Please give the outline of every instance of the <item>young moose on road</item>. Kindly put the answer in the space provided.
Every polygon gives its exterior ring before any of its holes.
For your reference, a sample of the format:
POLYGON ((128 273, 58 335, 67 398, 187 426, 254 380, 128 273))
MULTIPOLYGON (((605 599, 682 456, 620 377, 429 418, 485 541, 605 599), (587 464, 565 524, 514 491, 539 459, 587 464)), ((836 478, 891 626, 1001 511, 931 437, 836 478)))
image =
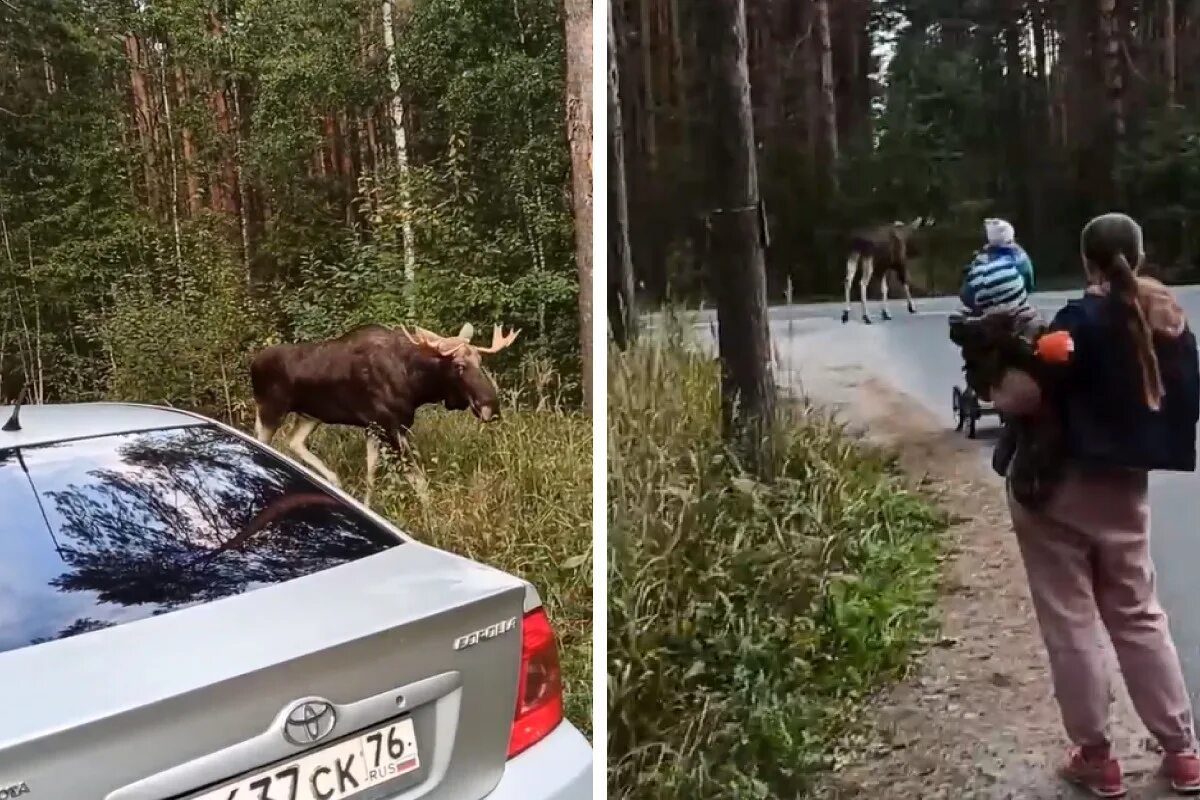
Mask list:
POLYGON ((907 261, 911 253, 910 242, 915 232, 920 228, 930 225, 931 221, 922 216, 909 223, 897 222, 857 230, 851 235, 850 252, 846 263, 845 286, 845 305, 841 322, 849 322, 852 288, 857 275, 859 279, 863 323, 871 323, 866 301, 868 287, 874 273, 880 273, 882 319, 887 320, 891 318, 887 308, 888 286, 888 272, 894 272, 904 292, 909 312, 916 313, 908 282, 907 261))
POLYGON ((469 408, 483 422, 495 421, 501 415, 497 388, 482 368, 480 355, 497 353, 511 345, 520 331, 506 334, 496 326, 490 347, 471 345, 472 327, 468 324, 454 337, 443 337, 420 328, 396 330, 379 325, 364 325, 334 340, 307 343, 275 345, 260 351, 251 362, 250 373, 256 408, 256 437, 267 445, 288 414, 295 413, 302 418, 287 443, 297 456, 334 484, 341 485, 336 475, 304 445, 318 423, 358 426, 367 430, 365 505, 370 503, 379 453, 380 436, 400 454, 406 451, 405 437, 420 406, 439 402, 452 411, 469 408))

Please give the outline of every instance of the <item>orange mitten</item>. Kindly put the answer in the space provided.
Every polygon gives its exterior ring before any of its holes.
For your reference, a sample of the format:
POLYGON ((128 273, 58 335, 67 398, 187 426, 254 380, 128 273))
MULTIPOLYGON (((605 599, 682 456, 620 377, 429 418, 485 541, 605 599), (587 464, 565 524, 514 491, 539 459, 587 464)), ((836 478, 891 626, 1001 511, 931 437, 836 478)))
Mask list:
POLYGON ((1074 348, 1073 340, 1068 331, 1055 331, 1042 336, 1037 340, 1035 352, 1038 358, 1046 363, 1057 364, 1064 364, 1070 361, 1074 348))

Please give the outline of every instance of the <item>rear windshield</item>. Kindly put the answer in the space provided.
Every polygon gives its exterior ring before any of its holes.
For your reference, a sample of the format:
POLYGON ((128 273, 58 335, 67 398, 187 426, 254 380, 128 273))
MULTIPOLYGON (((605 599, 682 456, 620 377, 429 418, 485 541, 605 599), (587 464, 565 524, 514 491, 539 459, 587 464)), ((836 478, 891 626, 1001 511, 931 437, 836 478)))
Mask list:
POLYGON ((300 577, 378 553, 403 541, 328 493, 279 458, 214 426, 197 426, 107 436, 0 451, 0 652, 104 628, 300 577))

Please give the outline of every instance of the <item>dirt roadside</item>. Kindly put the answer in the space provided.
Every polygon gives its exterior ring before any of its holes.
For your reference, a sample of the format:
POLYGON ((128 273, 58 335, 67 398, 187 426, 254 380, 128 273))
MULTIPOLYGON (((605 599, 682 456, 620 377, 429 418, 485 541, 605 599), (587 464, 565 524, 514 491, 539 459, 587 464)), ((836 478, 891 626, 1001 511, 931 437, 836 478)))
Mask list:
MULTIPOLYGON (((950 430, 915 400, 853 367, 833 367, 815 375, 805 369, 805 393, 816 403, 837 409, 840 417, 869 441, 895 449, 906 474, 934 495, 956 520, 948 535, 941 611, 941 640, 920 657, 908 678, 874 699, 867 713, 868 728, 863 737, 848 743, 837 768, 815 795, 823 800, 880 796, 896 798, 979 798, 1043 800, 1084 796, 1063 785, 1053 773, 1067 745, 1052 694, 1046 658, 1040 642, 1016 542, 1011 532, 1001 481, 987 468, 977 444, 950 430)), ((1155 777, 1158 759, 1114 669, 1113 739, 1117 743, 1132 798, 1172 797, 1155 777)))

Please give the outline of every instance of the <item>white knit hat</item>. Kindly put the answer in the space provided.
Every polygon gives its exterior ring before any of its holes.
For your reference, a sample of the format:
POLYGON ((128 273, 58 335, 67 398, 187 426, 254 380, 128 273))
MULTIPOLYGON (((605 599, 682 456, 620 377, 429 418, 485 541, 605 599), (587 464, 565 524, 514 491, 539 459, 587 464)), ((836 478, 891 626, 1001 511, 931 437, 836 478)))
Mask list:
POLYGON ((1002 219, 994 218, 987 218, 984 222, 985 232, 988 244, 993 246, 1010 245, 1014 243, 1015 239, 1015 231, 1012 225, 1008 222, 1002 219))

